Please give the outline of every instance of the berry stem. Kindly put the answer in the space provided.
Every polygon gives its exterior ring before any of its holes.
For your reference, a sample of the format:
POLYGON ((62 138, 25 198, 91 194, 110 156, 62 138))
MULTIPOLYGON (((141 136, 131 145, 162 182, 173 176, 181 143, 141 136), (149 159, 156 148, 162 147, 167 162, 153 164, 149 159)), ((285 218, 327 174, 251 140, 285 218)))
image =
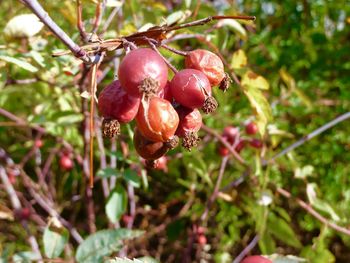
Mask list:
POLYGON ((175 74, 179 71, 163 56, 159 51, 154 43, 155 42, 151 40, 153 39, 146 38, 145 36, 145 38, 148 42, 151 48, 159 54, 163 59, 167 65, 174 73, 175 74))
POLYGON ((159 45, 163 48, 164 48, 178 55, 185 56, 189 55, 188 54, 188 52, 180 50, 178 50, 169 46, 165 44, 163 44, 159 45))

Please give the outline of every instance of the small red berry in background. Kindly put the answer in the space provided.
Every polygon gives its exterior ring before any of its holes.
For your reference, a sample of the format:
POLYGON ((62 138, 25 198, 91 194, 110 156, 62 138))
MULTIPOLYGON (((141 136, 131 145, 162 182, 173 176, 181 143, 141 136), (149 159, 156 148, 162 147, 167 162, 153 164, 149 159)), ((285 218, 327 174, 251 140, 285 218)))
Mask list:
POLYGON ((72 160, 69 156, 65 155, 63 155, 60 157, 59 164, 62 170, 68 171, 72 169, 74 166, 74 164, 72 160))
POLYGON ((228 126, 224 128, 222 136, 226 138, 230 144, 234 143, 236 138, 239 134, 239 129, 236 127, 232 126, 228 126))
POLYGON ((259 139, 254 138, 254 139, 251 140, 250 143, 251 146, 257 149, 261 149, 263 145, 262 141, 259 139))
POLYGON ((132 218, 130 215, 125 214, 122 216, 122 220, 123 222, 126 226, 131 222, 132 218))
POLYGON ((8 177, 10 182, 12 185, 16 183, 16 175, 11 171, 8 172, 8 177))
POLYGON ((218 149, 219 155, 223 157, 228 156, 230 154, 229 149, 222 145, 220 145, 218 149))
POLYGON ((140 48, 131 51, 125 56, 121 63, 119 67, 118 73, 118 77, 122 87, 128 94, 137 97, 141 97, 140 87, 145 79, 151 78, 158 83, 158 91, 166 86, 168 78, 168 68, 162 57, 158 53, 153 50, 149 48, 140 48))
POLYGON ((199 234, 197 238, 198 244, 201 244, 199 245, 203 246, 207 244, 207 239, 205 235, 204 234, 200 234, 200 236, 199 234))
POLYGON ((257 123, 252 122, 248 123, 245 127, 245 130, 247 134, 251 135, 255 135, 258 131, 258 128, 256 124, 257 123))
POLYGON ((249 256, 243 259, 244 260, 240 262, 242 263, 272 263, 272 261, 266 258, 259 255, 255 255, 253 256, 249 256))
POLYGON ((164 156, 160 157, 160 158, 156 160, 156 165, 155 169, 158 170, 160 170, 164 172, 165 173, 169 172, 168 171, 168 169, 167 164, 168 160, 166 156, 164 156))
POLYGON ((34 143, 34 146, 37 148, 41 148, 43 145, 43 141, 40 139, 36 139, 34 143))
POLYGON ((220 58, 214 53, 207 50, 202 49, 198 49, 192 51, 188 53, 185 59, 185 67, 195 69, 200 71, 205 74, 209 81, 212 87, 213 86, 219 85, 225 76, 224 67, 223 63, 220 58))
POLYGON ((241 138, 235 148, 235 150, 238 154, 239 153, 245 148, 246 144, 246 140, 242 139, 241 138))
POLYGON ((17 210, 15 210, 15 217, 19 220, 29 220, 30 218, 31 212, 29 208, 25 207, 22 208, 17 210))

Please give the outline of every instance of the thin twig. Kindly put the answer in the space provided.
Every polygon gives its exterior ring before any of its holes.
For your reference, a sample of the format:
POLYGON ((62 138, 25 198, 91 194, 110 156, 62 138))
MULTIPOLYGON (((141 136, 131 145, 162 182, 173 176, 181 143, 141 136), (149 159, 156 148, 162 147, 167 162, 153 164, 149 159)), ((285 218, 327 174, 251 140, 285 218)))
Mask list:
POLYGON ((124 4, 125 1, 123 0, 124 1, 120 1, 120 5, 115 7, 112 11, 111 13, 104 24, 102 31, 101 35, 102 34, 104 34, 106 32, 110 25, 113 20, 113 19, 115 16, 119 11, 124 4))
POLYGON ((245 160, 235 151, 234 147, 231 146, 222 136, 212 129, 207 126, 203 124, 201 128, 201 129, 217 138, 230 152, 236 159, 237 160, 243 165, 247 166, 247 164, 245 160))
POLYGON ((80 59, 84 62, 88 64, 92 64, 92 60, 82 48, 78 45, 59 27, 51 18, 48 14, 39 3, 37 0, 22 0, 33 13, 38 16, 38 17, 50 30, 55 36, 61 40, 76 57, 80 59))
POLYGON ((77 0, 77 27, 79 31, 82 41, 85 42, 87 41, 87 34, 84 25, 82 17, 82 5, 81 0, 77 0))
POLYGON ((265 166, 270 163, 271 163, 277 159, 278 158, 284 155, 298 147, 310 140, 316 136, 329 129, 341 122, 342 122, 350 118, 350 111, 339 116, 333 120, 325 124, 297 141, 280 152, 268 160, 264 160, 261 164, 265 166))
POLYGON ((294 200, 298 203, 297 204, 322 223, 336 231, 347 235, 350 236, 350 229, 338 225, 334 223, 329 221, 330 220, 324 217, 315 210, 312 208, 313 207, 300 199, 292 196, 291 193, 286 190, 282 188, 277 188, 277 190, 276 191, 286 198, 294 200))
POLYGON ((241 252, 233 261, 233 263, 240 263, 245 256, 256 246, 260 238, 259 235, 256 235, 251 241, 241 252))
POLYGON ((212 194, 208 200, 206 206, 205 210, 201 216, 199 220, 204 221, 207 217, 210 209, 218 194, 221 183, 228 160, 229 159, 228 156, 226 156, 222 158, 219 174, 215 185, 214 190, 212 194))

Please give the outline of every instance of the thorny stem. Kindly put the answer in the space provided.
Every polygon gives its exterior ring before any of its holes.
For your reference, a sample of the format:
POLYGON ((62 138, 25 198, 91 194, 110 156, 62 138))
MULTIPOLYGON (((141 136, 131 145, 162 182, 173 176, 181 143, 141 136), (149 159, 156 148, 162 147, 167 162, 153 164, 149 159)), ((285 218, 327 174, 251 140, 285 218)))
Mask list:
POLYGON ((258 234, 251 240, 251 241, 241 252, 233 261, 232 263, 240 263, 245 256, 256 246, 260 238, 258 234))
POLYGON ((85 51, 70 38, 52 19, 39 3, 37 0, 22 0, 33 13, 38 16, 39 19, 49 28, 52 33, 62 41, 77 58, 81 59, 84 63, 91 64, 92 62, 91 58, 87 55, 85 51))

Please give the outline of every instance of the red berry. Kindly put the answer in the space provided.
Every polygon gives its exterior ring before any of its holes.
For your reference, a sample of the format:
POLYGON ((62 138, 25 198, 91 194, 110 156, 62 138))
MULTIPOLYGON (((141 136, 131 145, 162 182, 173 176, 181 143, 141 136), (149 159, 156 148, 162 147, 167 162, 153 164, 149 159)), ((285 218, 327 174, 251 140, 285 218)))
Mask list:
POLYGON ((164 156, 160 157, 160 158, 156 160, 156 165, 155 169, 157 170, 161 170, 166 173, 168 172, 167 161, 168 163, 167 157, 165 156, 164 156))
POLYGON ((191 109, 181 106, 180 106, 176 108, 176 110, 180 119, 179 125, 176 131, 176 135, 180 137, 184 137, 188 132, 198 132, 200 129, 202 125, 202 117, 198 109, 191 109))
POLYGON ((210 51, 201 49, 197 49, 188 53, 185 60, 185 67, 188 68, 196 69, 204 73, 213 87, 221 83, 225 76, 224 67, 222 60, 217 55, 210 51))
POLYGON ((171 93, 170 84, 169 80, 164 88, 165 89, 160 89, 158 93, 157 94, 158 97, 161 98, 168 100, 169 102, 173 102, 173 97, 171 93))
POLYGON ((230 144, 234 143, 235 140, 237 135, 239 134, 239 129, 233 126, 228 126, 224 128, 223 133, 223 137, 225 137, 227 139, 230 144))
POLYGON ((8 175, 9 180, 12 185, 16 183, 16 176, 13 172, 9 172, 8 175))
POLYGON ((30 209, 26 207, 19 209, 15 211, 15 216, 20 220, 29 220, 31 213, 30 209))
POLYGON ((240 139, 238 143, 235 148, 235 151, 238 153, 240 153, 242 149, 246 146, 246 140, 240 139))
POLYGON ((180 104, 188 108, 194 109, 195 108, 202 108, 206 113, 214 111, 217 107, 217 103, 212 101, 214 97, 211 97, 211 87, 209 81, 205 75, 200 71, 193 69, 185 69, 180 71, 175 75, 170 84, 171 92, 175 100, 180 104))
POLYGON ((258 128, 256 124, 257 123, 252 122, 248 123, 245 127, 245 130, 247 134, 251 135, 255 135, 258 131, 258 128))
POLYGON ((163 89, 167 83, 168 73, 168 69, 166 64, 163 59, 158 53, 151 49, 147 48, 140 48, 131 51, 125 56, 121 63, 119 67, 118 73, 118 77, 123 88, 127 93, 133 96, 140 97, 140 86, 145 79, 150 78, 158 82, 159 89, 163 89))
POLYGON ((156 97, 149 98, 142 98, 138 113, 136 117, 136 124, 143 136, 152 141, 158 141, 165 142, 172 138, 174 135, 179 123, 179 117, 177 113, 169 101, 156 97))
POLYGON ((158 159, 164 155, 169 149, 168 145, 166 145, 166 143, 160 141, 156 142, 151 141, 144 137, 139 130, 139 129, 135 128, 133 140, 134 146, 139 155, 143 158, 147 160, 154 160, 158 159))
POLYGON ((229 155, 230 154, 229 149, 224 146, 220 145, 218 149, 218 151, 220 155, 220 156, 224 157, 229 155))
POLYGON ((43 145, 43 141, 39 139, 37 139, 36 141, 35 139, 34 146, 37 148, 41 148, 43 145))
POLYGON ((123 221, 125 225, 127 225, 131 222, 132 218, 130 215, 124 214, 122 217, 122 221, 123 221))
POLYGON ((72 169, 74 165, 73 161, 72 160, 69 156, 65 155, 62 155, 60 158, 59 163, 62 170, 64 170, 68 171, 72 169))
POLYGON ((201 226, 198 226, 197 231, 198 234, 204 234, 205 232, 205 228, 201 226))
POLYGON ((251 140, 250 143, 251 146, 258 149, 262 148, 263 144, 261 140, 257 139, 256 140, 255 138, 251 140))
POLYGON ((207 244, 207 237, 206 239, 205 235, 201 234, 202 235, 199 235, 197 239, 198 243, 202 246, 206 244, 207 244))
POLYGON ((242 263, 272 263, 272 261, 266 258, 259 255, 255 255, 253 256, 249 256, 244 259, 242 259, 244 260, 240 262, 242 263))
POLYGON ((122 88, 119 81, 116 80, 102 90, 99 95, 98 102, 98 108, 100 113, 104 118, 109 119, 113 119, 117 120, 122 123, 127 123, 133 120, 137 114, 140 102, 140 98, 138 98, 128 95, 122 88))
POLYGON ((180 105, 180 106, 176 108, 177 113, 178 112, 180 120, 179 125, 176 131, 176 135, 177 135, 182 138, 183 138, 182 146, 188 150, 191 150, 191 148, 197 146, 199 139, 197 132, 199 131, 202 125, 202 117, 198 109, 191 109, 184 107, 180 105))

